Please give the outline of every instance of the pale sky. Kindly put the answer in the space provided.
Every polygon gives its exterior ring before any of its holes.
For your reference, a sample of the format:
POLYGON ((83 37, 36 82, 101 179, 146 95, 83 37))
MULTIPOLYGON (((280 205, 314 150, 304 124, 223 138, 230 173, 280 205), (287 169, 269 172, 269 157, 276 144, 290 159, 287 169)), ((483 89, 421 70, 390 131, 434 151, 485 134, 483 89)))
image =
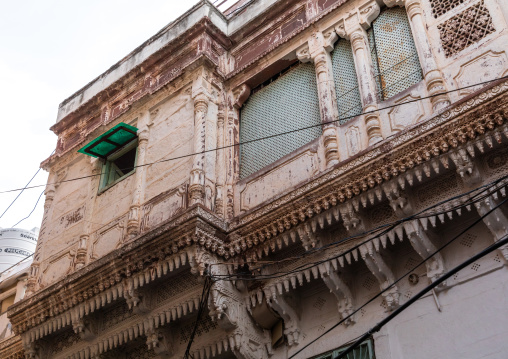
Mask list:
MULTIPOLYGON (((56 137, 49 129, 55 122, 59 103, 102 73, 170 22, 194 5, 198 0, 89 0, 85 1, 59 0, 36 0, 14 1, 1 0, 0 17, 0 152, 2 167, 0 171, 0 191, 24 187, 37 170, 40 163, 49 156, 56 146, 56 137)), ((0 227, 8 229, 30 213, 44 187, 26 190, 0 220, 0 227)), ((33 214, 16 227, 27 229, 40 226, 44 199, 43 195, 33 214)), ((19 193, 0 193, 0 216, 19 193)), ((42 169, 30 185, 46 184, 47 174, 42 169)))

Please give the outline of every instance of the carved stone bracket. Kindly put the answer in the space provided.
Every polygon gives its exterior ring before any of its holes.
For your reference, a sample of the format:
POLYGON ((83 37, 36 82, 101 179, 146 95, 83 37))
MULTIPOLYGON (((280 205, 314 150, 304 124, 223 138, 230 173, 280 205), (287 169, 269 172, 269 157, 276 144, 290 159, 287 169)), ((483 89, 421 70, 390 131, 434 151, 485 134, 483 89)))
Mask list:
MULTIPOLYGON (((404 222, 403 226, 406 233, 412 246, 422 259, 426 259, 430 254, 436 252, 437 249, 431 241, 425 231, 417 220, 404 222)), ((402 219, 413 214, 413 210, 411 202, 399 188, 397 182, 391 181, 384 185, 383 189, 389 201, 390 205, 397 216, 402 219)), ((431 281, 435 281, 444 273, 445 269, 443 257, 440 253, 437 253, 430 258, 425 263, 427 271, 427 276, 431 281)), ((443 287, 447 284, 443 283, 439 287, 443 287)))
MULTIPOLYGON (((379 282, 381 290, 386 290, 395 280, 395 276, 380 254, 374 251, 369 252, 367 251, 361 250, 361 256, 369 269, 379 282)), ((384 297, 386 304, 386 309, 390 311, 396 308, 399 304, 399 296, 398 287, 395 285, 381 295, 384 297)))
POLYGON ((78 319, 80 318, 77 318, 73 319, 72 324, 73 331, 81 337, 81 339, 88 341, 95 339, 96 335, 96 331, 95 329, 94 322, 84 318, 78 319))
POLYGON ((234 100, 234 104, 233 104, 236 109, 240 109, 243 105, 250 95, 251 90, 249 86, 245 84, 243 84, 237 88, 233 91, 234 100))
MULTIPOLYGON (((404 223, 404 228, 412 246, 422 259, 426 259, 429 255, 437 250, 433 243, 430 240, 418 221, 414 219, 414 221, 404 223)), ((444 261, 442 256, 440 253, 436 253, 425 262, 427 273, 427 277, 432 281, 434 281, 440 277, 445 271, 444 261)), ((439 286, 442 287, 446 286, 446 281, 439 286)))
MULTIPOLYGON (((242 358, 267 358, 268 354, 267 350, 270 340, 267 332, 260 329, 249 314, 246 305, 245 296, 236 289, 231 281, 218 281, 213 283, 212 287, 210 291, 208 304, 210 317, 216 321, 223 330, 229 332, 234 331, 234 343, 230 346, 237 357, 242 358)), ((228 269, 223 265, 209 265, 210 273, 215 275, 226 274, 228 269)), ((216 263, 216 259, 210 257, 209 264, 216 263)))
MULTIPOLYGON (((353 301, 353 296, 350 289, 344 281, 340 277, 337 273, 328 266, 328 269, 324 264, 319 266, 320 271, 324 282, 329 289, 335 296, 337 300, 338 308, 339 313, 342 319, 346 318, 352 314, 354 310, 353 301)), ((345 326, 356 323, 354 317, 351 317, 344 321, 345 326)))
POLYGON ((479 184, 481 180, 481 176, 479 170, 474 161, 468 153, 465 148, 460 148, 454 152, 450 152, 450 157, 456 166, 457 172, 460 176, 465 185, 471 188, 475 187, 479 184))
POLYGON ((297 312, 293 309, 292 305, 288 302, 284 296, 273 293, 269 291, 265 291, 265 295, 266 299, 268 305, 280 315, 284 321, 284 333, 287 339, 289 347, 295 345, 299 343, 300 334, 299 319, 297 312))
POLYGON ((161 328, 149 328, 146 334, 147 339, 146 343, 149 350, 153 349, 156 354, 161 358, 169 358, 173 355, 173 351, 172 336, 168 334, 168 330, 164 330, 161 328))
MULTIPOLYGON (((507 228, 508 218, 504 214, 500 208, 497 208, 484 218, 483 221, 484 223, 492 234, 496 242, 504 238, 508 235, 508 226, 507 228)), ((495 202, 493 198, 489 197, 484 200, 474 204, 480 216, 483 216, 490 211, 495 207, 495 202)), ((499 248, 499 252, 500 252, 507 262, 504 264, 508 263, 508 244, 499 248)))

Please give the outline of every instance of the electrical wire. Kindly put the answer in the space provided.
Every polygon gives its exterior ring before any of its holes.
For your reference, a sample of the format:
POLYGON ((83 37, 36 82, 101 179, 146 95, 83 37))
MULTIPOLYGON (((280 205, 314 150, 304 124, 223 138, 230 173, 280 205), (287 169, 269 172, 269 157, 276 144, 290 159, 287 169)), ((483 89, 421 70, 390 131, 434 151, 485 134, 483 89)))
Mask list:
POLYGON ((463 262, 446 273, 416 294, 405 303, 396 309, 384 319, 366 332, 365 334, 360 337, 344 351, 340 353, 336 359, 345 358, 346 355, 368 338, 374 333, 378 331, 385 325, 427 293, 461 270, 499 248, 504 245, 508 244, 508 236, 504 236, 504 237, 467 260, 463 262))
POLYGON ((39 168, 33 176, 25 186, 21 190, 15 198, 10 204, 4 211, 0 216, 0 220, 4 215, 14 203, 20 196, 23 192, 28 186, 31 182, 37 175, 40 172, 41 168, 39 168))
MULTIPOLYGON (((20 196, 23 192, 37 175, 40 172, 41 168, 38 168, 38 170, 36 172, 25 186, 20 192, 0 216, 0 220, 4 215, 11 207, 20 196)), ((55 152, 55 150, 54 149, 50 155, 50 156, 54 154, 55 152)))
POLYGON ((435 255, 440 252, 476 225, 481 222, 489 215, 503 204, 507 202, 508 198, 507 198, 495 206, 477 219, 471 224, 454 237, 432 253, 409 270, 388 286, 366 302, 360 307, 355 310, 350 314, 342 319, 337 323, 317 337, 308 343, 287 359, 294 358, 298 354, 306 348, 327 334, 350 318, 359 311, 379 297, 384 293, 389 290, 404 278, 413 272, 431 258, 435 255))
POLYGON ((35 205, 29 214, 25 217, 12 226, 13 227, 15 227, 20 223, 26 219, 29 218, 36 208, 41 198, 44 193, 44 189, 39 196, 37 200, 35 205))
MULTIPOLYGON (((424 212, 462 197, 467 196, 477 191, 480 191, 467 199, 470 202, 464 202, 460 207, 458 206, 447 209, 446 212, 452 211, 475 203, 484 199, 500 189, 500 188, 491 189, 498 184, 508 179, 508 174, 496 180, 463 193, 437 203, 422 210, 413 216, 415 217, 424 212), (479 198, 475 199, 475 198, 485 191, 489 191, 488 193, 479 198)), ((263 269, 272 264, 278 264, 282 262, 296 259, 300 259, 320 251, 329 249, 336 246, 344 244, 350 241, 370 234, 375 231, 382 229, 386 227, 390 227, 387 231, 391 230, 403 220, 398 220, 398 221, 383 225, 367 231, 354 235, 345 238, 320 247, 314 248, 296 257, 286 258, 275 261, 259 261, 256 263, 263 263, 262 267, 252 269, 257 271, 263 269)), ((386 231, 373 237, 346 251, 339 254, 335 258, 350 253, 356 248, 386 233, 386 231)), ((210 268, 216 265, 235 265, 238 263, 232 262, 221 262, 210 264, 210 268)), ((235 275, 229 274, 227 275, 215 275, 214 279, 226 280, 225 276, 231 278, 235 275)), ((20 263, 34 254, 31 254, 12 266, 0 273, 0 276, 14 266, 20 263)), ((434 216, 438 215, 445 212, 438 212, 430 214, 434 216)), ((257 280, 261 279, 259 276, 251 280, 257 280)), ((290 273, 287 272, 283 272, 285 276, 290 273)), ((245 280, 249 280, 249 278, 241 278, 245 280)), ((408 221, 412 217, 407 217, 408 221)), ((91 222, 90 223, 98 224, 99 223, 91 222)))
POLYGON ((184 359, 194 358, 190 355, 190 351, 199 323, 199 322, 207 307, 209 294, 214 282, 209 275, 205 272, 205 282, 203 286, 203 290, 201 296, 200 303, 195 323, 187 345, 186 350, 184 355, 184 359))
MULTIPOLYGON (((259 141, 310 129, 316 127, 322 127, 323 125, 330 124, 354 118, 358 116, 370 114, 408 104, 459 91, 469 88, 484 85, 496 81, 508 79, 508 76, 504 76, 496 79, 485 81, 440 93, 407 101, 403 103, 395 104, 378 109, 361 113, 360 114, 334 120, 322 122, 318 124, 304 127, 293 130, 258 138, 220 147, 209 149, 198 152, 179 156, 143 164, 130 167, 128 168, 133 169, 185 158, 221 150, 228 149, 259 141)), ((49 185, 54 185, 103 175, 102 171, 101 173, 74 178, 40 185, 28 186, 24 188, 19 188, 1 191, 0 194, 14 192, 26 189, 31 189, 49 185)))

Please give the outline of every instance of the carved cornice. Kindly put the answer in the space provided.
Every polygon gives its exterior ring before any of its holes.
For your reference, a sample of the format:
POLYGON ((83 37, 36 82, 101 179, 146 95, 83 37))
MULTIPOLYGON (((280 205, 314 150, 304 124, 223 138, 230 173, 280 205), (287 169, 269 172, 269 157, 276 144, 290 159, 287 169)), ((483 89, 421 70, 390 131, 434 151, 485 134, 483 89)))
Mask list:
POLYGON ((3 359, 23 359, 25 358, 22 341, 21 342, 21 337, 16 335, 1 341, 0 342, 0 357, 3 359))
POLYGON ((16 333, 23 333, 32 328, 38 328, 36 337, 49 334, 61 326, 70 325, 70 318, 64 314, 75 307, 79 317, 125 295, 125 280, 134 279, 134 288, 141 283, 148 283, 161 275, 195 261, 196 247, 202 247, 213 252, 224 253, 225 226, 223 221, 214 214, 199 206, 194 206, 184 213, 149 232, 140 236, 129 243, 70 275, 60 281, 13 305, 9 310, 9 317, 16 333))

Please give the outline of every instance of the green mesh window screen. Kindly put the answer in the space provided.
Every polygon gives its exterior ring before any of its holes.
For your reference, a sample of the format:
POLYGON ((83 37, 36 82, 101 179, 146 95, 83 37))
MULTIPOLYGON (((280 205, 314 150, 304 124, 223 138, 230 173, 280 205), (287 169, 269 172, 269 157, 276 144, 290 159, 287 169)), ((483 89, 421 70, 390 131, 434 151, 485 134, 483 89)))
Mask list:
POLYGON ((240 143, 270 136, 275 137, 240 145, 240 178, 244 178, 320 136, 321 132, 320 121, 320 115, 315 72, 313 64, 301 64, 290 69, 272 82, 252 94, 241 110, 240 129, 240 143), (303 128, 313 126, 304 130, 297 131, 278 136, 275 135, 303 128))
POLYGON ((417 83, 423 79, 421 68, 406 12, 404 8, 399 7, 395 7, 384 10, 373 23, 371 28, 368 32, 368 37, 380 100, 382 101, 391 97, 417 83))
MULTIPOLYGON (((346 355, 345 359, 375 359, 374 353, 371 340, 367 340, 361 344, 346 355)), ((347 346, 344 347, 313 358, 311 359, 335 359, 343 352, 349 347, 347 346)))
POLYGON ((331 54, 336 95, 337 100, 340 124, 343 124, 353 117, 362 113, 362 105, 358 86, 358 82, 352 49, 349 41, 342 39, 339 40, 331 54))

